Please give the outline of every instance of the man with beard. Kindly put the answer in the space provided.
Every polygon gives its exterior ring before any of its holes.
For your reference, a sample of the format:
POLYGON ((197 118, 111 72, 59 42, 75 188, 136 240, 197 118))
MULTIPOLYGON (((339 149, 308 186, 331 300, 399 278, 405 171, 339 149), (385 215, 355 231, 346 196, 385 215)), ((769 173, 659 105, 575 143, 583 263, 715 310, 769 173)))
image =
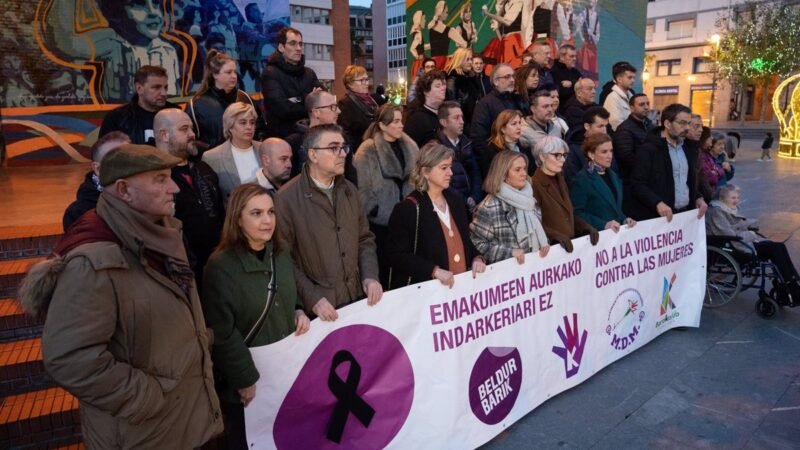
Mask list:
POLYGON ((145 65, 138 69, 134 77, 134 85, 136 93, 129 102, 109 112, 104 118, 99 133, 100 138, 113 131, 120 131, 128 135, 133 144, 152 144, 154 136, 153 125, 154 118, 157 112, 166 108, 178 108, 178 106, 166 101, 169 83, 166 70, 162 67, 145 65))
POLYGON ((635 157, 637 149, 645 141, 648 132, 652 128, 652 124, 648 116, 650 109, 650 105, 648 97, 644 94, 639 93, 632 96, 630 101, 631 113, 628 118, 619 125, 613 136, 613 145, 614 155, 619 163, 619 176, 625 183, 629 180, 635 161, 635 157))
POLYGON ((307 117, 304 101, 305 97, 314 90, 322 87, 315 72, 311 69, 305 66, 303 37, 300 31, 286 26, 279 32, 277 38, 277 50, 269 57, 266 68, 262 77, 262 90, 264 101, 265 116, 267 123, 267 131, 269 136, 282 138, 294 131, 295 123, 299 120, 307 117))
POLYGON ((175 217, 183 221, 184 241, 191 266, 198 282, 198 286, 202 286, 202 271, 208 258, 219 241, 225 214, 217 175, 209 165, 195 158, 198 153, 191 120, 185 112, 175 109, 169 109, 158 112, 154 120, 154 127, 156 135, 156 147, 181 160, 179 164, 171 168, 171 178, 181 190, 175 197, 175 217))
POLYGON ((119 131, 112 131, 101 138, 96 142, 92 148, 91 156, 92 162, 91 164, 92 170, 86 174, 84 180, 79 187, 76 193, 76 200, 68 206, 64 214, 62 222, 65 231, 81 216, 88 211, 95 208, 101 192, 102 188, 99 181, 100 171, 100 163, 103 157, 112 150, 121 145, 131 143, 130 138, 126 134, 119 131))
POLYGON ((698 149, 696 143, 687 139, 691 118, 691 110, 682 104, 671 104, 662 111, 662 127, 652 130, 648 135, 644 144, 637 149, 635 163, 632 173, 631 187, 625 196, 631 195, 630 215, 637 220, 645 220, 662 216, 671 221, 673 214, 697 208, 698 217, 702 217, 707 209, 707 205, 698 189, 697 182, 697 173, 698 149))
POLYGON ((283 184, 291 178, 292 168, 292 160, 293 152, 291 146, 284 140, 277 138, 269 138, 264 141, 259 149, 259 156, 262 168, 256 175, 258 184, 265 188, 274 196, 283 184))

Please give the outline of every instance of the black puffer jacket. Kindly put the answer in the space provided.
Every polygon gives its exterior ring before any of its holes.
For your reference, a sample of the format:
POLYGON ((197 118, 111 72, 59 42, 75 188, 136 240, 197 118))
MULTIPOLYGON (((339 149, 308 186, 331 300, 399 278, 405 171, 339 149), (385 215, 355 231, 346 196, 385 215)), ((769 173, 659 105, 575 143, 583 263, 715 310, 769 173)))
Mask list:
POLYGON ((76 200, 69 205, 64 214, 62 221, 63 227, 65 231, 86 212, 96 207, 101 191, 93 171, 89 171, 85 176, 84 180, 79 187, 76 194, 76 200))
MULTIPOLYGON (((226 139, 224 135, 222 119, 225 110, 230 104, 238 101, 252 105, 259 116, 257 123, 261 122, 259 110, 248 94, 241 90, 231 91, 230 94, 211 86, 203 95, 193 97, 187 106, 186 112, 192 120, 194 126, 195 138, 208 144, 211 149, 223 143, 226 139)), ((258 133, 254 138, 259 139, 258 133)))
MULTIPOLYGON (((134 94, 130 102, 108 112, 104 118, 100 128, 98 138, 103 136, 113 131, 121 131, 129 136, 133 144, 149 144, 145 138, 145 129, 152 129, 153 118, 156 113, 147 111, 138 106, 138 95, 134 94)), ((163 109, 170 108, 179 108, 179 106, 167 101, 163 109)))
POLYGON ((288 64, 282 54, 277 51, 270 56, 262 77, 262 90, 264 101, 265 118, 267 123, 267 131, 270 136, 282 138, 293 132, 297 121, 308 116, 304 104, 305 96, 317 87, 322 87, 315 72, 311 69, 306 67, 304 56, 298 65, 288 64))

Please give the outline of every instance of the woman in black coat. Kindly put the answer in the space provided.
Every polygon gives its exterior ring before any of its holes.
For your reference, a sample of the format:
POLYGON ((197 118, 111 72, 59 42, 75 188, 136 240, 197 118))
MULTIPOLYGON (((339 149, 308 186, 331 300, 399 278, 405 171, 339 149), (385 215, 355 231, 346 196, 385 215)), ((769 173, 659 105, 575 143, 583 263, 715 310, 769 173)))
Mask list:
POLYGON ((258 116, 256 120, 256 137, 260 138, 263 133, 258 131, 263 127, 263 121, 260 116, 259 109, 248 94, 237 88, 238 77, 236 70, 236 60, 226 54, 211 50, 208 54, 206 61, 202 84, 199 90, 190 100, 186 111, 192 120, 196 139, 205 142, 209 148, 213 148, 223 143, 226 139, 224 133, 222 119, 224 112, 231 103, 240 102, 253 106, 258 116))
POLYGON ((452 174, 453 150, 431 141, 422 148, 411 176, 415 189, 408 197, 396 205, 389 220, 386 254, 390 269, 388 289, 435 279, 451 288, 454 283, 454 276, 472 269, 473 276, 485 270, 485 261, 475 248, 470 238, 466 204, 460 195, 447 190, 452 174))
POLYGON ((375 100, 369 92, 370 79, 364 66, 350 65, 344 70, 343 81, 347 91, 344 98, 338 101, 340 112, 337 122, 344 130, 351 149, 358 149, 363 139, 364 133, 375 118, 375 112, 378 106, 375 100))

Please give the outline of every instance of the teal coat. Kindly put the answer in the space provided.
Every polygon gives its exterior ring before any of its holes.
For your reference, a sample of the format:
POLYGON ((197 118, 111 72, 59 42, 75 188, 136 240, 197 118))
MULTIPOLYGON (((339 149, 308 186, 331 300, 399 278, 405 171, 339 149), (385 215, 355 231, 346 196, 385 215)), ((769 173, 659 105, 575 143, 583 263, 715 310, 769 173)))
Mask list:
POLYGON ((622 198, 623 190, 621 181, 613 170, 608 169, 608 173, 617 193, 616 199, 608 186, 599 175, 584 168, 574 176, 570 189, 570 198, 573 204, 575 215, 581 218, 598 230, 604 230, 607 222, 614 220, 622 224, 626 217, 622 210, 622 198))
MULTIPOLYGON (((237 390, 254 384, 260 378, 244 339, 252 328, 265 307, 270 277, 270 255, 273 243, 269 243, 263 261, 247 249, 239 248, 229 248, 210 257, 204 271, 202 303, 206 322, 214 331, 214 340, 212 348, 212 359, 221 400, 236 403, 240 402, 237 390)), ((276 256, 276 279, 277 289, 269 315, 252 343, 253 347, 266 345, 281 340, 295 331, 295 308, 300 309, 293 272, 293 263, 287 251, 281 251, 276 256)))

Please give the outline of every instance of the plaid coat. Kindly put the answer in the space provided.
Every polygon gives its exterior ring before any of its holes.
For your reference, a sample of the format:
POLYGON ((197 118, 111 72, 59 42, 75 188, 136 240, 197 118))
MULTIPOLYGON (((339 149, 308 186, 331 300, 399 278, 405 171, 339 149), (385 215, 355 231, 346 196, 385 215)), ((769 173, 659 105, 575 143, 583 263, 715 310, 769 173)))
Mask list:
MULTIPOLYGON (((522 241, 518 240, 515 231, 518 221, 517 214, 515 208, 504 201, 493 195, 488 195, 477 207, 470 228, 470 236, 476 248, 486 259, 488 264, 500 261, 512 257, 512 250, 516 248, 522 249, 527 253, 537 250, 548 243, 544 230, 541 226, 536 228, 536 241, 526 238, 522 241)), ((538 205, 536 211, 537 220, 541 219, 538 205)))

